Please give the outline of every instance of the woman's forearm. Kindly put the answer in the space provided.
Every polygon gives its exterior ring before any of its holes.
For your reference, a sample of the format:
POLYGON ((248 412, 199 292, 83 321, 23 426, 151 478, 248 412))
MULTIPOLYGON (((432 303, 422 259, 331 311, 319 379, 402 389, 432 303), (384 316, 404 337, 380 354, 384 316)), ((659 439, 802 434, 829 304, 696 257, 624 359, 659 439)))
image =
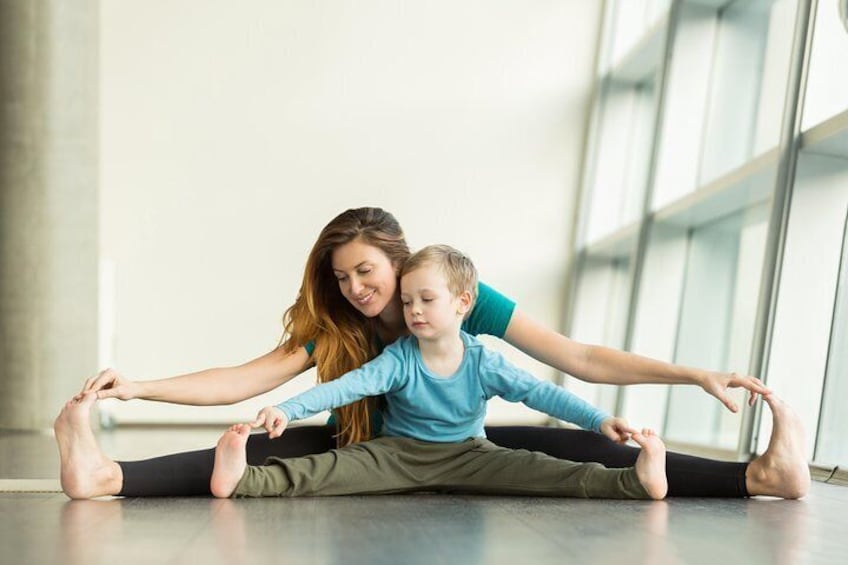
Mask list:
POLYGON ((533 321, 519 311, 515 311, 504 335, 505 340, 539 361, 587 382, 619 385, 642 384, 690 384, 699 386, 722 402, 729 410, 736 412, 738 407, 732 396, 728 394, 728 389, 743 388, 751 392, 749 403, 758 395, 771 392, 759 379, 739 374, 705 370, 677 365, 606 347, 580 344, 533 321))
POLYGON ((302 347, 293 353, 287 355, 278 349, 247 363, 235 367, 215 368, 164 379, 135 382, 136 392, 132 397, 150 400, 191 405, 229 405, 268 392, 288 381, 309 367, 309 356, 302 347))
POLYGON ((607 384, 627 385, 632 384, 700 384, 703 370, 677 365, 598 345, 587 345, 584 367, 580 374, 568 373, 576 377, 589 382, 607 384))
POLYGON ((229 405, 257 395, 266 391, 252 382, 248 375, 239 376, 237 368, 215 368, 164 379, 137 382, 138 390, 137 398, 156 401, 190 405, 229 405))
POLYGON ((700 384, 704 371, 677 365, 602 346, 581 344, 550 330, 530 319, 521 312, 516 311, 507 329, 505 340, 539 361, 582 380, 593 383, 624 385, 635 384, 700 384))

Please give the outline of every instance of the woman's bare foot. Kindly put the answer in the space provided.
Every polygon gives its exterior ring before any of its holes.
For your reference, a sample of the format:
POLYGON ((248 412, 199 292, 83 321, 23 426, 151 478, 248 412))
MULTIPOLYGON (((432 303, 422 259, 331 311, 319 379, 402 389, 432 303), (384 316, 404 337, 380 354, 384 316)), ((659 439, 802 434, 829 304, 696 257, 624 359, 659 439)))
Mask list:
POLYGON ((72 499, 86 499, 101 496, 118 494, 122 486, 123 478, 121 468, 114 462, 109 459, 100 451, 90 425, 91 410, 97 398, 96 393, 89 393, 74 398, 66 404, 54 423, 54 430, 60 456, 60 480, 64 493, 72 499))
POLYGON ((666 462, 666 452, 665 445, 657 435, 650 429, 643 429, 641 433, 634 433, 631 438, 642 448, 635 464, 636 473, 641 483, 652 499, 661 500, 665 498, 668 488, 665 466, 666 462))
POLYGON ((773 394, 763 396, 773 415, 773 429, 767 450, 748 465, 746 473, 746 484, 749 495, 767 495, 790 499, 796 499, 805 496, 809 490, 811 479, 806 458, 804 428, 800 418, 787 404, 773 394))
POLYGON ((248 424, 238 424, 231 427, 218 441, 215 453, 214 467, 210 483, 210 490, 215 497, 222 498, 229 498, 235 490, 245 471, 247 465, 246 454, 246 444, 251 428, 248 424))

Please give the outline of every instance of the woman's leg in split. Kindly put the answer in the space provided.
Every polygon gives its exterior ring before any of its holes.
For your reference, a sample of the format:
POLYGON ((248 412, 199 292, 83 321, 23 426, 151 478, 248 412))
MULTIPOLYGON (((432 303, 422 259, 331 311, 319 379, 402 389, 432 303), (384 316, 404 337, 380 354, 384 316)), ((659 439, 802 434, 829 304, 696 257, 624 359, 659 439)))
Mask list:
MULTIPOLYGON (((609 468, 633 467, 640 452, 639 448, 618 444, 598 433, 576 429, 523 426, 486 427, 487 438, 498 446, 514 449, 522 449, 541 452, 555 458, 579 462, 595 462, 609 468)), ((670 452, 666 452, 666 473, 668 481, 668 496, 719 497, 747 497, 745 474, 748 464, 714 460, 670 452)))
MULTIPOLYGON (((207 496, 211 495, 210 482, 214 465, 215 448, 179 453, 156 458, 129 462, 119 462, 124 478, 120 496, 207 496)), ((271 440, 266 433, 254 433, 249 436, 246 446, 247 463, 251 465, 262 465, 268 457, 291 458, 326 452, 335 447, 335 426, 303 426, 288 428, 282 437, 271 440)))
MULTIPOLYGON (((104 455, 98 445, 91 427, 90 414, 97 397, 93 393, 78 400, 72 400, 67 403, 54 423, 54 430, 59 449, 61 469, 60 476, 63 489, 70 498, 89 498, 112 495, 129 496, 174 496, 211 495, 209 488, 214 460, 214 449, 210 449, 179 453, 140 461, 124 462, 113 461, 104 455)), ((266 434, 253 434, 247 444, 247 457, 251 464, 259 464, 269 457, 297 457, 329 451, 334 445, 334 426, 304 426, 290 428, 282 438, 270 441, 266 434)))
MULTIPOLYGON (((773 416, 773 431, 767 451, 749 463, 722 461, 670 452, 666 456, 666 469, 669 485, 668 497, 742 497, 758 495, 767 495, 785 498, 798 498, 805 495, 809 488, 810 480, 804 447, 804 431, 799 418, 790 407, 773 395, 765 398, 773 416)), ((597 433, 580 430, 523 426, 486 427, 486 433, 489 440, 502 447, 540 451, 556 458, 584 462, 598 462, 605 466, 618 468, 633 466, 639 453, 639 449, 618 444, 597 433)))

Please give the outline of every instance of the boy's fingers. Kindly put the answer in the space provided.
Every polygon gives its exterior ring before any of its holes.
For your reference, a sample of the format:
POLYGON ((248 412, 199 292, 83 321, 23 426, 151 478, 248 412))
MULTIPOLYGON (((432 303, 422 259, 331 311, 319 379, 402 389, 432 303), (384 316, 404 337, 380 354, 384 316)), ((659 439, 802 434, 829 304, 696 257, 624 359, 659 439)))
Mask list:
POLYGON ((272 416, 272 418, 266 421, 265 425, 269 435, 272 435, 276 430, 280 421, 277 418, 272 416))
POLYGON ((265 420, 265 416, 264 412, 258 415, 254 421, 250 424, 252 428, 256 428, 260 427, 264 424, 265 420))

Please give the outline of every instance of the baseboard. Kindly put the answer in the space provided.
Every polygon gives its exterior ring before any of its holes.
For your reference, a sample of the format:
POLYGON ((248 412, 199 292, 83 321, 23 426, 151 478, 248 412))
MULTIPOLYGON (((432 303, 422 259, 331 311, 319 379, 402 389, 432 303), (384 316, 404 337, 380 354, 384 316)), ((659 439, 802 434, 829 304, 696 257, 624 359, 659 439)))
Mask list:
POLYGON ((0 479, 0 493, 61 493, 62 491, 60 483, 58 479, 0 479))
POLYGON ((848 469, 836 467, 833 471, 830 477, 826 482, 829 484, 832 484, 842 486, 848 486, 848 469))

